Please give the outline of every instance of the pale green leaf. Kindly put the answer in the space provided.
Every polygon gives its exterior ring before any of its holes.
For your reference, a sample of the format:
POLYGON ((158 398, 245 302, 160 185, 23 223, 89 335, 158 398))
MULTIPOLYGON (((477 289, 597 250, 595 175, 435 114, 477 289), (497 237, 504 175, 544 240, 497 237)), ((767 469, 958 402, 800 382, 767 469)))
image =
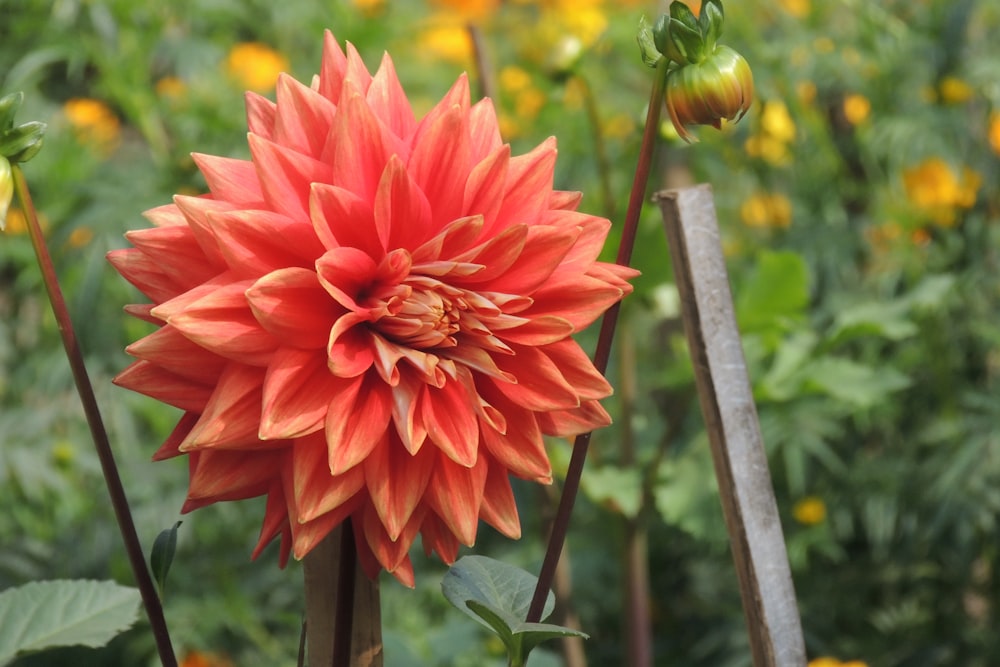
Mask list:
POLYGON ((0 665, 6 664, 19 655, 36 652, 51 647, 77 645, 96 647, 102 646, 135 623, 140 602, 139 590, 107 581, 79 580, 54 580, 30 583, 0 592, 0 665))

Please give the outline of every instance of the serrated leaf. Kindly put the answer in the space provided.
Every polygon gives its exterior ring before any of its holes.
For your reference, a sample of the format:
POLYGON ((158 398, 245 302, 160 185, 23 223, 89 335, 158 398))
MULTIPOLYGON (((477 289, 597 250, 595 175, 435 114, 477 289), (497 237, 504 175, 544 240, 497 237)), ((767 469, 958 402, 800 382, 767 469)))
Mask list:
POLYGON ((30 583, 0 592, 0 665, 8 664, 14 657, 52 647, 77 645, 100 647, 128 628, 136 621, 140 598, 138 590, 109 581, 75 580, 56 580, 30 583))
POLYGON ((150 556, 150 564, 153 575, 162 597, 165 587, 166 579, 176 551, 177 531, 182 522, 178 520, 172 528, 161 531, 155 540, 150 556))

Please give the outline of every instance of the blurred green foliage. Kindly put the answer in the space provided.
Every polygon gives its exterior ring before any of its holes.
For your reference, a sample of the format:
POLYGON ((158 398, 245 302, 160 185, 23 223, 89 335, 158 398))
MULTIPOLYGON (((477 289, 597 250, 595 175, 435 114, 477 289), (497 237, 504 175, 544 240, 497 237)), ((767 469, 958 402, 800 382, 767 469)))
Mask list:
MULTIPOLYGON (((687 147, 665 126, 653 188, 705 181, 713 183, 747 355, 787 539, 809 652, 886 667, 985 666, 1000 664, 1000 428, 1000 284, 997 280, 1000 214, 1000 6, 990 0, 763 1, 728 4, 725 41, 742 52, 754 68, 758 101, 740 125, 696 132, 702 143, 687 147)), ((253 42, 251 75, 279 66, 305 81, 318 70, 322 27, 355 44, 370 66, 388 49, 417 109, 426 109, 464 68, 495 98, 506 135, 520 153, 554 133, 559 140, 558 188, 585 190, 584 209, 619 220, 624 213, 650 81, 634 40, 640 14, 661 11, 657 2, 451 2, 468 13, 415 3, 198 0, 150 4, 121 0, 0 0, 0 94, 21 90, 27 95, 18 119, 47 121, 46 148, 25 168, 93 374, 144 544, 176 522, 187 484, 183 461, 152 465, 148 459, 177 418, 166 407, 111 387, 108 379, 128 362, 121 348, 147 331, 120 310, 137 296, 103 260, 147 209, 203 187, 189 153, 247 155, 241 91, 252 83, 228 64, 235 46, 253 42), (487 69, 476 70, 465 21, 479 26, 487 69)), ((590 639, 585 646, 592 665, 626 664, 623 549, 636 528, 646 537, 656 665, 737 666, 749 664, 740 603, 680 323, 661 222, 652 206, 644 211, 634 264, 644 272, 626 306, 611 377, 618 394, 607 405, 618 423, 596 435, 570 540, 574 609, 590 639)), ((130 577, 26 234, 13 213, 0 250, 0 589, 41 578, 130 577)), ((178 649, 195 665, 293 665, 303 608, 297 563, 279 571, 274 549, 250 563, 262 506, 248 502, 211 507, 188 516, 180 530, 165 608, 178 649)), ((388 666, 503 664, 502 649, 449 608, 438 589, 442 566, 416 556, 417 590, 383 586, 388 666)), ((484 531, 476 551, 531 569, 538 568, 552 495, 518 485, 526 538, 515 544, 484 531)), ((101 651, 73 650, 23 660, 19 665, 138 665, 154 661, 153 640, 139 627, 101 651)), ((551 443, 556 468, 568 459, 567 443, 551 443)), ((562 665, 557 655, 538 652, 531 664, 562 665)))

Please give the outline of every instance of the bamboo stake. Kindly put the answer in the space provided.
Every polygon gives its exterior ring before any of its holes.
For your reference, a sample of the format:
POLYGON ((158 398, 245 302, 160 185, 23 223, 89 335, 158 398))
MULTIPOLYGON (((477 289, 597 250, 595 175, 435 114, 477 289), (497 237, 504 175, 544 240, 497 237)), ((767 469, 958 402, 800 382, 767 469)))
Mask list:
POLYGON ((705 185, 657 193, 655 197, 662 209, 702 411, 709 436, 722 504, 739 581, 755 667, 803 667, 806 663, 802 632, 786 549, 756 411, 743 354, 710 186, 705 185))
POLYGON ((333 531, 303 559, 306 611, 306 641, 308 654, 307 667, 383 667, 383 657, 379 589, 378 582, 370 580, 361 569, 355 557, 344 558, 343 554, 349 550, 352 557, 355 548, 351 523, 346 523, 333 531), (339 600, 338 593, 343 584, 347 584, 353 579, 353 594, 339 600), (344 569, 353 569, 353 574, 344 569))

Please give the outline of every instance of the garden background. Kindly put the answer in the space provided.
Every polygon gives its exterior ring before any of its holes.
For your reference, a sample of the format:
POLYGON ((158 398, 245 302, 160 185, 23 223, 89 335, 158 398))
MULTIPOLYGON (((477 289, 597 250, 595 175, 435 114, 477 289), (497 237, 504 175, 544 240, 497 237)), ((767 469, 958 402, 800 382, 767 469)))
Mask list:
MULTIPOLYGON (((816 667, 1000 665, 1000 256, 1000 5, 990 0, 763 0, 729 1, 724 41, 744 54, 754 70, 757 100, 740 124, 696 131, 702 142, 688 147, 665 123, 651 190, 705 181, 713 184, 746 353, 788 546, 810 657, 816 667)), ((147 209, 204 189, 190 152, 247 157, 242 90, 271 94, 278 70, 306 81, 319 69, 323 27, 354 43, 371 69, 387 49, 417 110, 429 108, 463 69, 495 99, 506 139, 521 153, 554 134, 560 143, 556 188, 585 191, 583 210, 621 221, 633 172, 652 72, 643 66, 635 40, 640 14, 653 17, 664 8, 654 1, 528 0, 461 2, 190 0, 159 4, 126 0, 0 0, 0 93, 26 92, 19 119, 49 123, 44 150, 25 167, 102 404, 144 545, 181 518, 177 556, 166 588, 165 611, 184 666, 295 665, 303 604, 300 563, 280 571, 274 545, 251 563, 263 503, 221 504, 178 518, 188 482, 184 460, 149 462, 178 416, 157 402, 110 386, 110 378, 128 363, 123 346, 147 333, 147 326, 121 313, 138 295, 103 259, 147 209), (470 24, 483 46, 485 68, 474 60, 470 24)), ((531 658, 537 667, 629 664, 638 621, 629 614, 647 604, 656 666, 733 667, 749 664, 745 624, 681 326, 660 216, 651 204, 644 212, 633 265, 644 271, 626 302, 610 373, 617 394, 605 403, 617 424, 596 434, 568 544, 569 568, 557 586, 572 602, 569 618, 592 636, 562 657, 556 643, 531 658)), ((21 215, 14 209, 0 248, 0 590, 32 580, 77 577, 132 581, 21 215)), ((503 665, 502 646, 448 605, 438 590, 444 566, 414 553, 417 590, 382 582, 387 666, 503 665)), ((558 489, 516 486, 526 536, 514 544, 483 527, 475 551, 536 571, 558 489)), ((69 649, 20 660, 18 665, 145 665, 156 660, 152 639, 142 622, 103 650, 69 649)), ((550 450, 558 471, 568 461, 569 444, 553 441, 550 450)))

